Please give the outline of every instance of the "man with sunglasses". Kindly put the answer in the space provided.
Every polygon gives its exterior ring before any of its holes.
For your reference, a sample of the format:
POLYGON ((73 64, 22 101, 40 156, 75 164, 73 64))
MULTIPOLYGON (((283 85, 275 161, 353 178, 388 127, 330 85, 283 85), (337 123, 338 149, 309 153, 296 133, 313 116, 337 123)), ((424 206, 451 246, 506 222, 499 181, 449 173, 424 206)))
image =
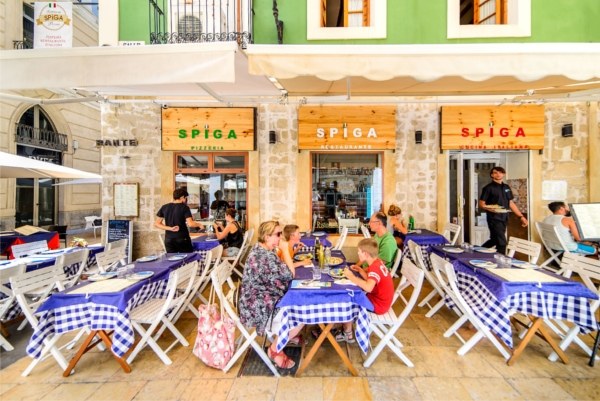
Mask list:
POLYGON ((177 252, 188 253, 194 251, 189 232, 188 227, 192 227, 205 228, 202 223, 194 221, 190 209, 187 204, 187 200, 189 195, 185 189, 180 188, 173 191, 173 201, 162 206, 157 213, 155 223, 155 227, 165 230, 165 248, 168 253, 179 253, 177 252))
MULTIPOLYGON (((387 229, 387 217, 385 213, 381 212, 377 212, 372 215, 369 221, 369 229, 375 233, 373 237, 377 243, 379 250, 378 256, 384 263, 388 269, 391 269, 396 253, 398 250, 397 244, 392 234, 387 229)), ((362 266, 365 261, 361 260, 355 266, 362 266)))

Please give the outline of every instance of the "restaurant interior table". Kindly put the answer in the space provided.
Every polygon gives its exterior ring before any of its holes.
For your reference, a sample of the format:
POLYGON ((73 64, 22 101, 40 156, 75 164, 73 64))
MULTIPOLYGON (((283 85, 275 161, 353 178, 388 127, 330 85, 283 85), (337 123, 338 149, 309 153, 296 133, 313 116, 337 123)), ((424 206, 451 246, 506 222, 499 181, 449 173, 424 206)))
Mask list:
MULTIPOLYGON (((418 229, 409 231, 407 234, 401 234, 403 241, 403 251, 402 260, 407 256, 414 264, 417 261, 412 260, 408 246, 408 242, 412 240, 421 247, 423 255, 428 255, 430 246, 448 244, 448 240, 443 235, 426 229, 418 229)), ((431 264, 429 258, 425 256, 424 261, 427 266, 427 268, 431 270, 431 264)))
POLYGON ((60 248, 60 244, 59 233, 53 231, 49 232, 45 231, 41 231, 36 233, 28 235, 23 235, 16 232, 6 232, 0 233, 0 255, 7 256, 8 259, 14 259, 12 252, 12 246, 27 243, 39 241, 46 241, 48 245, 48 249, 56 249, 60 248))
MULTIPOLYGON (((331 333, 334 324, 352 321, 356 321, 356 339, 362 351, 366 353, 369 347, 370 321, 367 311, 372 311, 373 307, 363 290, 353 284, 347 285, 338 284, 328 275, 322 274, 320 282, 332 283, 330 287, 318 288, 292 288, 295 282, 312 280, 312 268, 301 267, 296 269, 296 275, 289 289, 279 302, 277 306, 280 310, 282 324, 277 335, 277 351, 281 351, 289 341, 289 331, 301 324, 307 325, 316 324, 321 328, 322 332, 308 353, 301 362, 295 376, 300 376, 309 365, 325 339, 329 341, 353 376, 357 376, 358 372, 331 333)), ((333 251, 332 256, 344 257, 340 251, 333 251)), ((344 267, 345 263, 335 267, 344 267)))
POLYGON ((80 357, 100 341, 106 345, 126 373, 132 371, 124 359, 134 343, 135 335, 129 318, 129 312, 135 307, 154 297, 166 297, 167 282, 170 271, 201 258, 198 253, 189 253, 183 259, 168 260, 171 255, 167 254, 153 261, 143 262, 135 261, 134 272, 151 271, 155 273, 149 278, 137 281, 131 281, 131 285, 115 292, 86 293, 81 291, 91 282, 84 282, 65 291, 54 294, 38 309, 39 323, 27 347, 27 354, 36 359, 41 353, 45 339, 55 333, 59 334, 88 327, 91 331, 67 369, 62 373, 66 378, 75 366, 80 357), (92 344, 92 340, 97 334, 101 339, 92 344))
MULTIPOLYGON (((41 254, 28 256, 23 258, 6 261, 0 261, 0 269, 4 270, 15 269, 20 264, 26 264, 26 272, 29 272, 54 265, 56 258, 62 254, 76 251, 81 248, 73 247, 70 247, 61 249, 49 251, 41 254)), ((87 268, 96 264, 95 255, 104 250, 104 245, 90 245, 87 247, 90 251, 88 255, 87 268)), ((6 320, 11 320, 21 315, 21 310, 18 304, 15 300, 8 310, 4 318, 6 320)), ((79 268, 79 263, 62 267, 68 278, 76 274, 79 268)), ((7 295, 0 290, 0 299, 7 295)))
POLYGON ((495 262, 494 253, 483 253, 475 251, 464 251, 460 253, 452 253, 444 250, 443 246, 433 246, 430 250, 451 262, 456 271, 459 289, 479 319, 513 351, 508 363, 512 366, 537 332, 559 356, 564 363, 568 363, 568 358, 558 346, 544 325, 544 319, 568 320, 579 326, 582 334, 599 329, 589 304, 589 299, 598 299, 598 296, 581 283, 573 281, 547 270, 539 269, 524 270, 519 268, 503 269, 488 269, 475 267, 468 261, 481 259, 495 262), (519 345, 514 350, 510 317, 515 311, 527 316, 531 324, 519 345), (538 281, 527 279, 528 276, 539 277, 538 281), (534 272, 529 275, 526 271, 534 272))

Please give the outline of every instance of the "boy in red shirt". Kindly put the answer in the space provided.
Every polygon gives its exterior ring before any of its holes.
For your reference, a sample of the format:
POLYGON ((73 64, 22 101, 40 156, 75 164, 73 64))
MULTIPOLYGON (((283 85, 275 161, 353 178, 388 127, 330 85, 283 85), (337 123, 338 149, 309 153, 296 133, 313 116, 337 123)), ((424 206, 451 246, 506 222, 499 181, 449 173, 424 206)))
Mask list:
MULTIPOLYGON (((374 307, 374 313, 379 314, 387 313, 392 304, 394 289, 393 281, 389 271, 381 259, 378 258, 378 246, 376 241, 371 238, 365 238, 358 243, 358 255, 359 259, 367 262, 369 266, 366 270, 355 266, 350 266, 344 270, 344 276, 367 293, 367 297, 372 303, 374 307), (359 273, 360 277, 357 277, 354 272, 359 273)), ((335 338, 339 341, 345 340, 349 343, 353 343, 352 322, 347 322, 343 324, 343 332, 335 338)))

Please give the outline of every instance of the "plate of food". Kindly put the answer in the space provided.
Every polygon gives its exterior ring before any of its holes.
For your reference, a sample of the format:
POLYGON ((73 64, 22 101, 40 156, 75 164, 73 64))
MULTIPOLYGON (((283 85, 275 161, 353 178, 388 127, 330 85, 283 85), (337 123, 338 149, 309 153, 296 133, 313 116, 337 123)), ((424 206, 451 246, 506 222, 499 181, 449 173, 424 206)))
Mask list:
POLYGON ((312 235, 316 237, 321 237, 326 235, 326 233, 322 231, 315 231, 317 232, 313 232, 312 235))
POLYGON ((137 262, 149 262, 154 261, 158 259, 158 256, 154 255, 150 255, 137 259, 137 262))
POLYGON ((534 269, 538 267, 536 264, 524 261, 516 260, 512 260, 511 265, 519 268, 530 269, 534 269))
POLYGON ((344 263, 344 259, 343 259, 339 257, 332 256, 329 260, 329 265, 332 266, 340 265, 340 264, 344 263))
POLYGON ((491 254, 496 253, 496 249, 489 248, 478 246, 473 247, 474 251, 482 253, 486 253, 491 254))
POLYGON ((155 272, 151 271, 138 271, 140 272, 136 272, 126 278, 133 280, 140 280, 148 278, 153 276, 155 272))
POLYGON ((442 250, 448 253, 454 253, 458 254, 459 253, 463 253, 464 251, 463 249, 454 247, 443 247, 442 250))
POLYGON ((88 280, 91 281, 100 281, 107 280, 109 279, 117 276, 117 272, 100 272, 102 273, 98 273, 88 276, 88 280))
POLYGON ((172 255, 167 258, 168 261, 177 261, 185 259, 187 256, 187 254, 175 254, 177 255, 172 255))
POLYGON ((486 205, 485 208, 490 210, 491 212, 498 213, 508 213, 509 211, 502 206, 500 205, 486 205))
POLYGON ((294 256, 294 260, 298 261, 302 261, 311 259, 311 260, 313 259, 313 255, 310 253, 305 253, 303 254, 298 254, 294 256))
POLYGON ((496 268, 497 264, 491 261, 487 260, 482 260, 474 259, 469 261, 470 264, 476 267, 488 269, 489 268, 496 268))
POLYGON ((344 269, 340 268, 336 268, 334 269, 330 269, 329 276, 335 279, 341 279, 345 278, 344 272, 343 274, 344 269))

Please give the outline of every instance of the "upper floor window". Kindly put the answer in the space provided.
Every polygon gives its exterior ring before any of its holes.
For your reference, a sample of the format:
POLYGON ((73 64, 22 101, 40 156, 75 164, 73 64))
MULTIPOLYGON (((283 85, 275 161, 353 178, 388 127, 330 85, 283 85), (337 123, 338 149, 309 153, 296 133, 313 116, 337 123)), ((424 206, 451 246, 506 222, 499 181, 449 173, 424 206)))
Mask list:
POLYGON ((509 37, 522 37, 531 36, 531 0, 447 0, 448 5, 447 22, 447 32, 448 38, 476 38, 509 37))
POLYGON ((308 40, 343 39, 369 39, 386 37, 387 1, 363 0, 307 0, 307 36, 308 40))

